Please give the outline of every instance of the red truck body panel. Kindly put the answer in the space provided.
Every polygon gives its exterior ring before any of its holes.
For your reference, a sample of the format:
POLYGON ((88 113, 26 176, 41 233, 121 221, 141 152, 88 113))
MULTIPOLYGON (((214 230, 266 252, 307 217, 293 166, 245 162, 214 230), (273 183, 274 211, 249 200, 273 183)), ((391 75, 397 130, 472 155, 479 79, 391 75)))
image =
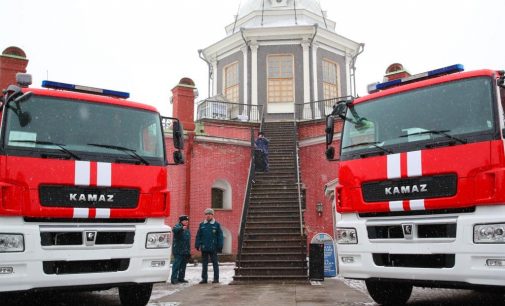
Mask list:
MULTIPOLYGON (((505 173, 504 144, 502 140, 496 140, 444 147, 439 147, 411 152, 405 152, 387 155, 340 161, 339 166, 339 184, 335 190, 339 197, 336 208, 339 213, 376 213, 396 211, 426 210, 461 208, 479 205, 486 205, 501 204, 505 202, 505 173), (391 202, 365 202, 361 186, 365 183, 407 178, 417 176, 430 176, 442 174, 455 174, 457 178, 457 191, 455 196, 426 199, 407 200, 391 202), (397 172, 397 176, 388 175, 389 171, 397 172)), ((458 73, 412 83, 378 92, 355 100, 354 105, 367 102, 372 103, 374 99, 392 95, 438 84, 469 78, 485 76, 495 78, 499 77, 497 73, 491 70, 479 70, 475 71, 458 73)))

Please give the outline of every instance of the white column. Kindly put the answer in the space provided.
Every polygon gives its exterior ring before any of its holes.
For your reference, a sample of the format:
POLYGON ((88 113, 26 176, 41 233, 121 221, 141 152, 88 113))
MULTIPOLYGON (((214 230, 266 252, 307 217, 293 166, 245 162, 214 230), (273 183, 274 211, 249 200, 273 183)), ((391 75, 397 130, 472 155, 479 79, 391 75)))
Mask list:
POLYGON ((212 58, 210 61, 212 65, 213 73, 213 85, 212 96, 214 96, 218 94, 217 92, 218 78, 217 64, 217 60, 216 58, 212 58))
POLYGON ((310 102, 310 48, 310 42, 306 40, 304 40, 301 44, 303 51, 303 77, 304 99, 303 103, 307 103, 310 102))
POLYGON ((248 103, 248 47, 246 44, 245 46, 241 48, 243 55, 243 102, 246 106, 248 103))
POLYGON ((312 57, 313 77, 313 85, 314 97, 314 101, 318 101, 319 100, 318 93, 318 77, 317 79, 318 74, 317 57, 317 53, 318 45, 317 43, 313 43, 312 46, 312 57))
MULTIPOLYGON (((346 84, 347 82, 346 91, 346 95, 351 95, 352 82, 350 65, 351 63, 351 59, 352 55, 351 54, 346 52, 345 60, 346 74, 346 84)), ((341 80, 338 81, 341 82, 341 80)), ((356 93, 353 94, 356 95, 356 93)))
POLYGON ((250 43, 251 53, 251 104, 254 105, 258 105, 258 56, 257 52, 258 50, 258 46, 257 42, 254 41, 250 43))
POLYGON ((243 103, 244 105, 243 110, 241 115, 245 116, 249 116, 250 115, 248 109, 249 109, 248 102, 248 45, 246 44, 245 46, 241 48, 241 50, 243 54, 243 82, 241 86, 243 87, 243 103))
MULTIPOLYGON (((319 100, 318 93, 318 69, 317 52, 318 46, 315 42, 312 45, 312 57, 313 77, 313 87, 314 97, 313 101, 317 101, 319 100)), ((314 112, 315 118, 319 118, 321 113, 321 111, 318 103, 314 104, 314 112)))

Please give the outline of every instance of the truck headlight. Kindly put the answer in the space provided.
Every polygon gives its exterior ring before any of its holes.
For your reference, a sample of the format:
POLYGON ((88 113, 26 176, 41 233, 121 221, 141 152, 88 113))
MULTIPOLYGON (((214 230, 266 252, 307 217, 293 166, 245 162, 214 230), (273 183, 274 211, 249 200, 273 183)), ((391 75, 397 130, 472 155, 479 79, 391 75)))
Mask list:
POLYGON ((147 234, 146 243, 146 248, 148 249, 165 248, 169 248, 171 245, 171 233, 169 232, 161 232, 159 233, 149 233, 147 234))
POLYGON ((505 243, 505 223, 498 224, 482 224, 474 226, 474 243, 505 243))
POLYGON ((336 228, 336 240, 338 244, 357 244, 358 242, 357 232, 355 228, 336 228))
POLYGON ((24 238, 22 234, 12 234, 0 233, 0 253, 11 252, 23 252, 24 250, 24 238))

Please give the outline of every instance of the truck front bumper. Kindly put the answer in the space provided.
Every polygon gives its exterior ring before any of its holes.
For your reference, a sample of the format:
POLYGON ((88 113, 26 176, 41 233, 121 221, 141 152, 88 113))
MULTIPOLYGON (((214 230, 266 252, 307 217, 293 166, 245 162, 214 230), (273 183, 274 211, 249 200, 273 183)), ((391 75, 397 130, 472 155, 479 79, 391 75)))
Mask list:
POLYGON ((382 278, 401 280, 410 280, 414 283, 429 281, 434 283, 478 285, 487 286, 505 286, 505 266, 489 265, 487 260, 496 260, 505 262, 505 244, 480 244, 474 243, 474 226, 478 224, 505 223, 505 206, 501 205, 476 207, 475 212, 467 213, 423 216, 385 217, 360 218, 358 214, 342 214, 342 220, 337 223, 337 227, 357 229, 358 244, 341 244, 337 246, 339 270, 342 277, 360 279, 382 278), (412 225, 413 232, 411 236, 404 237, 403 225, 412 225))
POLYGON ((15 253, 0 253, 0 292, 21 291, 41 288, 95 286, 100 285, 130 283, 147 283, 164 282, 169 278, 171 248, 151 249, 146 249, 146 237, 148 233, 171 232, 171 228, 163 224, 163 219, 147 219, 144 223, 126 224, 94 223, 43 223, 25 222, 21 217, 0 217, 0 233, 22 234, 24 238, 24 251, 15 253), (87 242, 83 235, 82 245, 76 245, 75 241, 79 240, 79 236, 87 233, 93 233, 97 235, 96 241, 87 242))

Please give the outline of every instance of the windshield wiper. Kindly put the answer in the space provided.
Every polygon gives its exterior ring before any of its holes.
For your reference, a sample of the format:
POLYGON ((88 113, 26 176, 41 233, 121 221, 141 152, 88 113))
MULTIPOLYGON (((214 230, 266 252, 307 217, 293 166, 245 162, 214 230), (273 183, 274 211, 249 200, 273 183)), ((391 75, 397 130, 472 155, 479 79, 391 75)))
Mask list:
POLYGON ((346 149, 354 147, 361 146, 370 145, 388 154, 390 154, 393 152, 389 150, 382 147, 377 144, 381 142, 362 142, 364 143, 359 143, 343 147, 342 148, 342 149, 346 149))
POLYGON ((142 163, 146 165, 149 165, 150 163, 139 155, 140 154, 137 154, 136 150, 124 147, 112 145, 100 144, 89 143, 86 145, 105 148, 112 149, 124 152, 133 157, 142 163))
POLYGON ((405 135, 401 135, 400 137, 406 137, 418 135, 428 134, 432 134, 441 135, 445 136, 445 137, 460 143, 462 144, 466 144, 467 142, 466 140, 459 138, 449 134, 447 133, 451 131, 449 130, 427 130, 425 131, 417 132, 405 135))
POLYGON ((27 140, 11 140, 8 142, 28 143, 36 144, 41 145, 50 145, 58 147, 60 150, 60 151, 65 153, 77 160, 81 160, 81 158, 77 155, 71 151, 65 148, 63 144, 60 144, 47 141, 27 140))

